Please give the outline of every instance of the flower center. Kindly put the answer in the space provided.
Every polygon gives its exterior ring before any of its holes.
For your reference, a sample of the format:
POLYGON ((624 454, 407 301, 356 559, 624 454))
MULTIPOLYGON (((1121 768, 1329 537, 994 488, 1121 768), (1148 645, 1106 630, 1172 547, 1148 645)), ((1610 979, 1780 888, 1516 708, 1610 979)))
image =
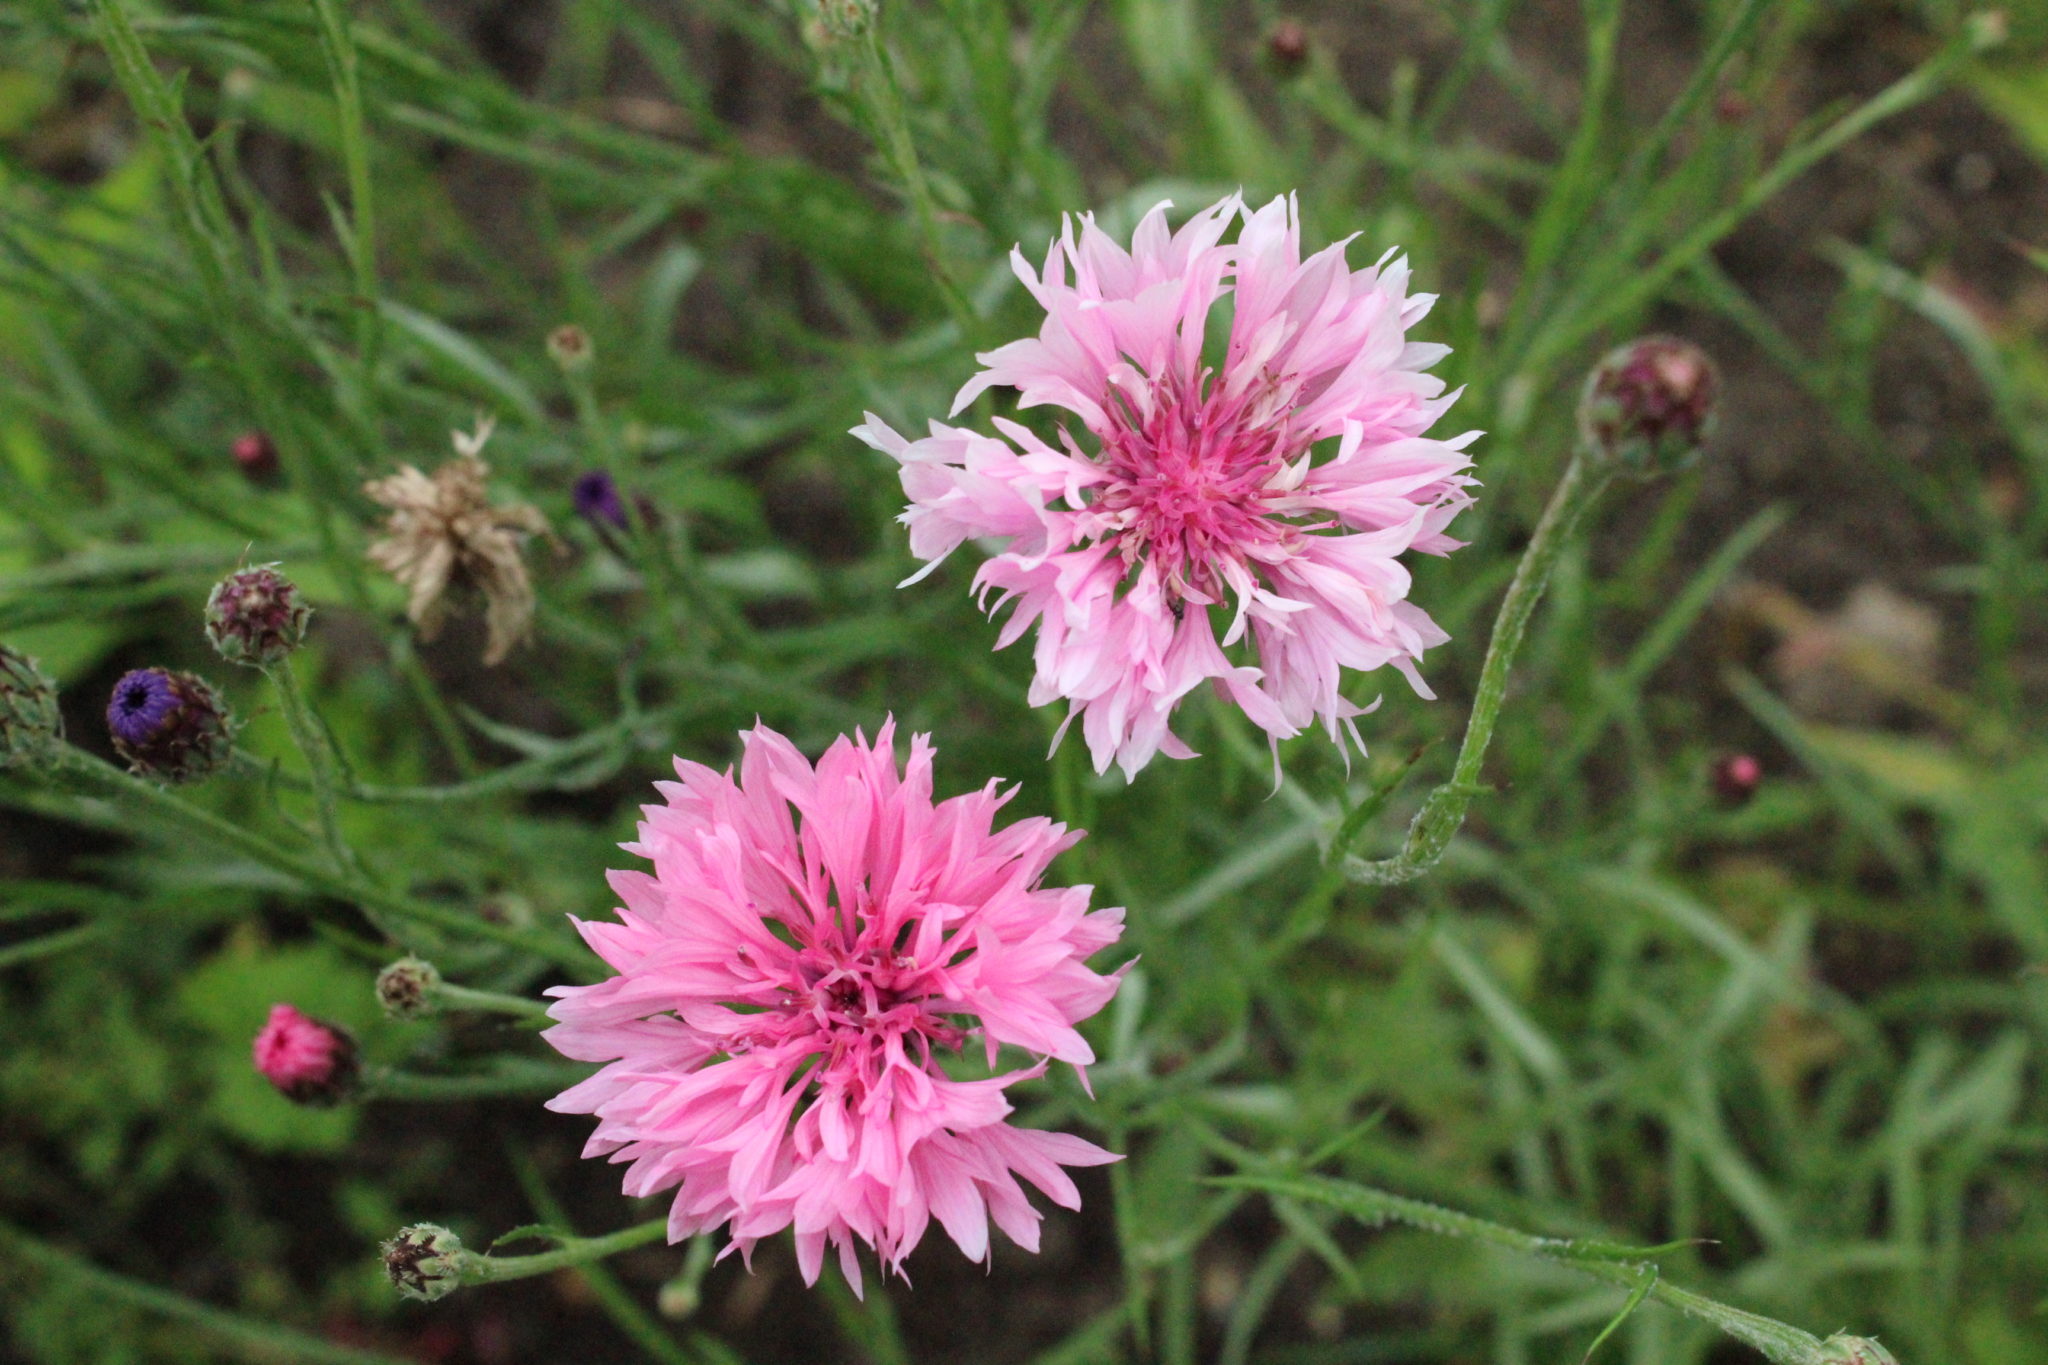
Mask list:
POLYGON ((851 948, 828 942, 800 947, 786 963, 772 1003, 752 1018, 740 1041, 747 1048, 770 1046, 824 1056, 828 1066, 851 1061, 863 1082, 872 1084, 892 1061, 922 1066, 930 1062, 934 1047, 959 1049, 967 1033, 940 1012, 925 968, 887 945, 861 944, 851 948))
POLYGON ((1121 390, 1111 395, 1112 430, 1105 436, 1100 459, 1109 479, 1097 488, 1089 510, 1095 514, 1094 535, 1113 540, 1128 567, 1149 563, 1177 616, 1187 600, 1204 606, 1222 602, 1225 584, 1250 577, 1249 562, 1276 561, 1290 554, 1301 529, 1280 518, 1273 504, 1286 490, 1275 485, 1287 469, 1291 445, 1285 420, 1249 421, 1244 398, 1226 400, 1213 389, 1188 395, 1161 381, 1153 385, 1143 404, 1132 404, 1121 390))

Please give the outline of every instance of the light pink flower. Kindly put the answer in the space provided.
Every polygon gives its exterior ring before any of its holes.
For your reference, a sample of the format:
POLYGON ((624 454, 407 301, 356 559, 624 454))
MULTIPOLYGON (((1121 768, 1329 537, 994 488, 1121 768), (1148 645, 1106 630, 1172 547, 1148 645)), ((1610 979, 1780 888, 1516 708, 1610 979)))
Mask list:
POLYGON ((1063 426, 1057 447, 1012 421, 994 420, 1000 437, 932 422, 929 436, 910 441, 873 414, 853 434, 900 461, 912 552, 932 566, 969 538, 1002 542, 974 579, 984 602, 1014 603, 998 648, 1038 626, 1031 704, 1068 699, 1099 773, 1114 760, 1130 778, 1156 753, 1193 756, 1168 727, 1180 699, 1208 679, 1278 743, 1320 717, 1332 740, 1364 710, 1339 693, 1342 671, 1394 666, 1426 697, 1414 660, 1447 637, 1408 596, 1404 551, 1444 554, 1460 545, 1444 529, 1469 502, 1466 448, 1477 432, 1442 441, 1424 435, 1457 395, 1425 372, 1448 348, 1405 340, 1434 297, 1409 294, 1405 257, 1351 271, 1341 242, 1302 261, 1296 205, 1288 197, 1251 212, 1233 195, 1169 233, 1163 203, 1140 222, 1128 253, 1085 216, 1051 245, 1042 273, 1014 252, 1015 271, 1048 314, 1039 334, 980 356, 986 367, 959 391, 955 415, 990 386, 1016 387, 1023 407, 1051 404, 1073 415, 1094 439, 1085 445, 1063 426), (1222 240, 1241 215, 1236 241, 1222 240))
POLYGON ((285 1096, 301 1104, 326 1105, 339 1102, 352 1091, 361 1067, 354 1037, 338 1026, 306 1015, 290 1004, 276 1003, 251 1045, 254 1068, 285 1096))
POLYGON ((815 1283, 828 1241, 858 1291, 857 1240, 898 1272, 934 1217, 971 1259, 988 1256, 988 1218, 1024 1248, 1037 1249, 1039 1215, 1018 1187, 1019 1175, 1063 1207, 1079 1207, 1076 1187, 1061 1168, 1113 1162, 1114 1155, 1076 1136, 1011 1127, 1005 1089, 1057 1060, 1082 1068, 1094 1057, 1075 1027, 1112 997, 1122 974, 1098 975, 1084 961, 1121 935, 1121 909, 1088 910, 1091 887, 1039 888, 1047 864, 1081 836, 1041 817, 991 827, 1008 794, 988 787, 933 804, 931 744, 917 735, 900 777, 887 723, 874 740, 839 738, 813 768, 786 739, 762 726, 744 735, 739 777, 678 759, 679 783, 658 784, 667 804, 648 807, 631 852, 653 861, 654 873, 612 872, 621 922, 578 923, 587 943, 619 973, 598 985, 553 988, 551 1043, 570 1058, 610 1064, 547 1106, 599 1118, 585 1153, 630 1163, 623 1190, 636 1197, 679 1185, 668 1220, 671 1241, 729 1224, 733 1251, 792 1225, 802 1274, 815 1283), (953 1079, 938 1059, 978 1038, 992 1073, 999 1044, 1036 1053, 1035 1065, 974 1080, 953 1079))

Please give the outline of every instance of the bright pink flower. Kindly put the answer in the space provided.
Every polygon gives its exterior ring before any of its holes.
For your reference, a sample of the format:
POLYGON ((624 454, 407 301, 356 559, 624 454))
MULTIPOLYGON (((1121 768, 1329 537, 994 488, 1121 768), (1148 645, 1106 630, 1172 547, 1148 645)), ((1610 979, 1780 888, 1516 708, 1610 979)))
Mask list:
POLYGON ((1117 1159, 1080 1137, 1010 1127, 1005 1089, 1057 1059, 1081 1068, 1094 1057, 1075 1027, 1115 994, 1121 974, 1097 975, 1084 960, 1120 937, 1122 910, 1088 911, 1091 888, 1039 888, 1047 864, 1081 836, 1041 817, 991 827, 1008 794, 988 787, 933 804, 931 744, 917 735, 899 777, 889 723, 874 740, 839 738, 813 768, 786 739, 762 726, 744 735, 739 777, 678 759, 679 783, 657 784, 668 804, 645 807, 638 841, 622 847, 653 862, 655 873, 612 872, 621 923, 578 923, 587 943, 619 973, 598 985, 553 988, 551 1043, 570 1058, 610 1064, 547 1106, 599 1118, 585 1153, 630 1163, 623 1190, 635 1198, 678 1185, 668 1224, 673 1241, 729 1223, 733 1248, 747 1255, 756 1241, 793 1224, 801 1272, 814 1283, 829 1241, 858 1291, 857 1239, 898 1272, 934 1217, 971 1259, 987 1257, 989 1217, 1019 1245, 1036 1250, 1039 1216, 1018 1187, 1019 1175, 1064 1207, 1079 1207, 1076 1188, 1062 1169, 1117 1159), (1035 1065, 977 1080, 954 1080, 938 1060, 978 1037, 992 1071, 1000 1044, 1037 1054, 1035 1065))
POLYGON ((337 1102, 352 1090, 359 1073, 358 1047, 350 1034, 336 1025, 307 1016, 290 1004, 276 1003, 252 1044, 253 1066, 285 1096, 301 1104, 325 1105, 337 1102))
POLYGON ((994 420, 1002 438, 932 422, 929 436, 909 441, 872 414, 853 434, 901 462, 912 551, 932 566, 970 537, 1003 542, 974 579, 979 592, 1015 604, 997 647, 1038 625, 1032 705, 1068 698, 1100 772, 1114 760, 1130 778, 1157 752, 1193 756, 1167 725, 1181 698, 1208 679, 1277 742, 1320 718, 1332 739, 1364 710, 1339 694, 1342 671, 1394 666, 1426 697, 1414 660, 1447 637, 1408 596, 1404 551, 1444 554, 1460 545, 1444 529, 1469 502, 1466 447, 1478 432, 1440 441, 1423 435, 1457 396, 1425 372, 1448 348, 1405 340, 1434 297, 1409 294, 1405 257, 1353 272, 1340 242, 1303 262, 1294 200, 1282 198, 1251 212, 1233 195, 1169 233, 1162 203, 1140 222, 1128 253, 1085 216, 1052 244, 1042 273, 1014 253, 1015 270, 1048 314, 1039 334, 980 356, 986 367, 959 391, 955 414, 993 385, 1018 388, 1022 407, 1050 404, 1072 413, 1094 438, 1092 452, 1064 428, 1057 449, 1014 421, 994 420), (1212 313, 1231 298, 1221 352, 1205 359, 1212 313), (1244 224, 1234 244, 1221 240, 1240 214, 1244 224), (1223 609, 1221 641, 1211 609, 1223 609))

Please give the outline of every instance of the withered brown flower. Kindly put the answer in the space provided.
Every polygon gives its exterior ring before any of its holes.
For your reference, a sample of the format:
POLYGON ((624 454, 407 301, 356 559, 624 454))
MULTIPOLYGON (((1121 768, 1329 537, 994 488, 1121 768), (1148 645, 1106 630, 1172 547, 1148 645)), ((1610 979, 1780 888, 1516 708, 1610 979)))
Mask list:
POLYGON ((411 465, 363 485, 368 498, 391 510, 382 537, 368 546, 367 557, 409 589, 407 612, 423 639, 433 639, 447 618, 450 588, 468 587, 483 595, 488 636, 482 663, 494 666, 530 635, 536 601, 522 553, 527 534, 553 535, 541 511, 524 503, 490 503, 486 483, 489 467, 478 457, 494 425, 486 418, 472 434, 454 433, 455 456, 428 477, 411 465))

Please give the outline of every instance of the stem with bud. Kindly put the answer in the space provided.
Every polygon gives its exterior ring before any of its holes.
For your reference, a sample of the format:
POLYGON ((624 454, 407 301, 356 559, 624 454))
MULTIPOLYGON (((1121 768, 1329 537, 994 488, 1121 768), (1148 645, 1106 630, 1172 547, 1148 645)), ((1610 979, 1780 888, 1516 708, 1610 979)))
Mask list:
POLYGON ((1433 789, 1412 822, 1401 850, 1392 858, 1371 861, 1346 853, 1343 869, 1352 880, 1371 885, 1394 885, 1414 880, 1434 868, 1463 822, 1472 798, 1485 789, 1479 781, 1484 758, 1503 705, 1508 677, 1529 621, 1561 553, 1585 514, 1611 480, 1612 470, 1596 469, 1583 449, 1574 454, 1552 496, 1523 555, 1495 621, 1468 724, 1450 781, 1433 789))

